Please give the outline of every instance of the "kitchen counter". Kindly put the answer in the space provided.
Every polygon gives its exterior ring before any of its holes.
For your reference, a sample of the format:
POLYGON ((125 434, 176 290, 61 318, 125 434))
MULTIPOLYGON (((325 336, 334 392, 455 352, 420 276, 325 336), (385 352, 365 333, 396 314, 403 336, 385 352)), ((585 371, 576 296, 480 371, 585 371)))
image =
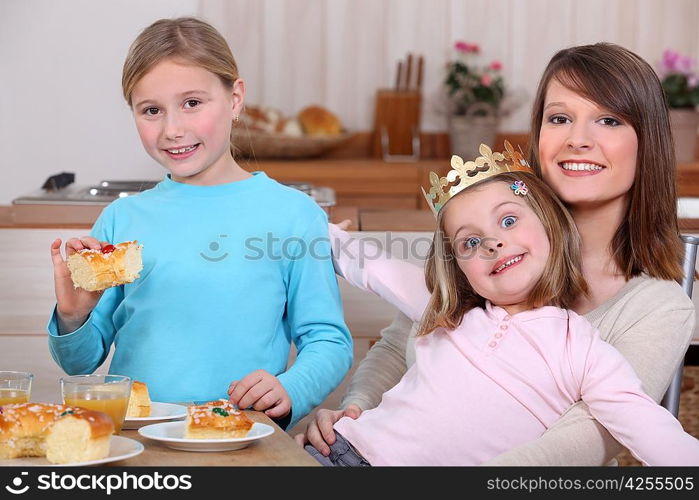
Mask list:
MULTIPOLYGON (((420 189, 429 185, 429 172, 434 171, 443 177, 450 168, 448 159, 434 159, 411 162, 388 163, 378 159, 356 158, 350 159, 297 160, 292 161, 272 160, 240 163, 249 170, 261 170, 281 182, 308 182, 318 186, 326 186, 335 190, 336 200, 335 210, 357 210, 366 214, 367 230, 380 230, 384 227, 396 228, 391 230, 425 230, 427 215, 418 212, 429 211, 420 189), (389 214, 378 215, 381 210, 415 211, 415 223, 403 216, 399 218, 402 222, 390 223, 389 214)), ((89 228, 101 210, 102 206, 52 205, 28 205, 0 206, 0 228, 89 228)), ((699 161, 678 165, 678 197, 699 197, 699 161)), ((692 221, 690 227, 699 230, 699 221, 692 221)), ((344 216, 330 216, 333 221, 343 220, 344 216)), ((406 215, 412 212, 401 212, 406 215)))

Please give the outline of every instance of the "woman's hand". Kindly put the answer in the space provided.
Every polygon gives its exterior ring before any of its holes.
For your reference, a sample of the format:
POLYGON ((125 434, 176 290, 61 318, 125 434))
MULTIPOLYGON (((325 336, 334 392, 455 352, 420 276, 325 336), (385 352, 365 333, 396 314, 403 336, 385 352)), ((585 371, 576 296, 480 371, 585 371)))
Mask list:
POLYGON ((286 416, 291 410, 291 400, 278 378, 264 370, 257 369, 240 380, 231 382, 228 389, 229 401, 242 409, 251 407, 255 410, 262 411, 271 418, 280 418, 286 416))
MULTIPOLYGON (((74 287, 66 261, 61 254, 60 248, 62 241, 59 237, 51 244, 51 255, 54 271, 55 292, 57 303, 57 308, 60 330, 67 330, 61 333, 73 331, 80 327, 98 302, 102 292, 91 292, 74 287)), ((94 238, 86 236, 81 238, 70 238, 65 245, 66 260, 70 255, 84 249, 100 250, 110 243, 100 242, 94 238)))
POLYGON ((322 409, 318 410, 313 421, 309 423, 305 433, 297 434, 294 438, 297 443, 302 447, 308 442, 323 455, 328 456, 330 452, 329 445, 332 445, 336 439, 333 425, 343 417, 347 416, 354 419, 358 418, 362 412, 361 408, 354 404, 350 404, 343 410, 334 410, 322 409))

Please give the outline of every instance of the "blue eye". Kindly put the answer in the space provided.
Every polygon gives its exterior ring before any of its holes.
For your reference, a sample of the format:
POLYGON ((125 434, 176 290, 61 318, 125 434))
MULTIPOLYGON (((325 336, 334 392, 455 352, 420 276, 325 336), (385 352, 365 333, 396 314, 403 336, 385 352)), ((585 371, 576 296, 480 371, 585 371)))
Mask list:
POLYGON ((502 219, 501 223, 501 227, 506 228, 510 227, 515 224, 517 220, 517 216, 507 216, 502 219))
POLYGON ((469 237, 465 242, 466 249, 467 248, 473 248, 481 244, 481 239, 478 237, 469 237))

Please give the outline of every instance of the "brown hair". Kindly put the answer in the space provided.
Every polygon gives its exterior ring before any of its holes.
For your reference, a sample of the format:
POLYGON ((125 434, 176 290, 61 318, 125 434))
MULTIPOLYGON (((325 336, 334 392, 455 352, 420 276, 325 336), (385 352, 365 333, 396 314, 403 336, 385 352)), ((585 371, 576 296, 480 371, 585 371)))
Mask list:
POLYGON ((555 54, 545 70, 538 87, 532 114, 529 162, 541 176, 538 147, 547 88, 551 80, 555 80, 576 93, 618 115, 632 126, 638 137, 637 167, 625 215, 610 244, 611 256, 627 280, 644 272, 653 278, 681 280, 683 274, 681 266, 683 253, 676 213, 676 181, 674 149, 665 97, 660 81, 651 66, 639 56, 620 46, 608 43, 599 43, 592 45, 578 46, 562 50, 555 54))
MULTIPOLYGON (((544 272, 530 293, 527 303, 530 308, 552 305, 569 309, 580 295, 588 293, 588 287, 582 273, 581 264, 580 238, 573 219, 548 185, 534 175, 523 172, 510 172, 496 175, 462 191, 456 196, 461 196, 488 183, 495 182, 512 183, 519 180, 526 183, 529 192, 523 198, 544 226, 550 245, 550 253, 544 272)), ((444 230, 444 215, 449 206, 448 202, 438 214, 438 222, 426 264, 425 273, 426 285, 432 295, 418 330, 418 335, 424 335, 439 327, 454 329, 459 325, 465 313, 476 307, 485 307, 485 299, 475 292, 458 265, 456 253, 444 230)))
MULTIPOLYGON (((122 71, 122 88, 124 97, 129 106, 132 106, 132 97, 133 89, 141 78, 157 64, 166 59, 171 58, 203 68, 216 75, 227 89, 232 89, 239 76, 237 64, 225 39, 212 25, 193 17, 182 17, 173 19, 160 19, 143 30, 132 44, 127 55, 122 71)), ((230 151, 234 152, 233 144, 230 151)))

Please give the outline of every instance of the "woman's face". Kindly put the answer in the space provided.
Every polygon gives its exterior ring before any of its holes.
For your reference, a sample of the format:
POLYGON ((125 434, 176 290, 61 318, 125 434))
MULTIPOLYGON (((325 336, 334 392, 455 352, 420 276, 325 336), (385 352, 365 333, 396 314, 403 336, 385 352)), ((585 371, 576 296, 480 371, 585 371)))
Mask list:
POLYGON ((557 79, 552 79, 547 87, 539 140, 539 159, 544 179, 563 201, 573 208, 595 207, 617 202, 626 202, 628 193, 634 181, 636 169, 638 145, 637 135, 632 126, 611 112, 562 85, 557 79))

